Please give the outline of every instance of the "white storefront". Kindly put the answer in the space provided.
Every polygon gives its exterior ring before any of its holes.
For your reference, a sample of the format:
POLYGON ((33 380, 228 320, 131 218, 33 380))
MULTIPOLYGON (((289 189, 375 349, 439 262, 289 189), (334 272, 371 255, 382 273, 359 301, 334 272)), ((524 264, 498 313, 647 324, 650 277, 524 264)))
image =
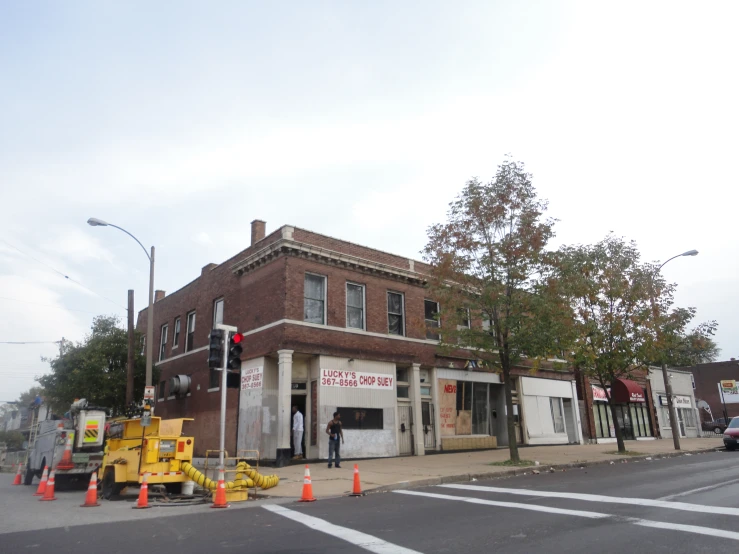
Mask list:
POLYGON ((525 432, 524 443, 533 445, 550 444, 583 444, 583 438, 575 382, 527 377, 519 377, 521 413, 525 426, 525 432))
MULTIPOLYGON (((691 438, 700 436, 700 418, 695 400, 692 375, 690 372, 668 369, 668 376, 672 385, 673 401, 676 411, 680 436, 691 438)), ((671 438, 672 434, 666 393, 661 369, 649 368, 649 378, 652 389, 653 401, 656 411, 658 424, 661 438, 671 438)))

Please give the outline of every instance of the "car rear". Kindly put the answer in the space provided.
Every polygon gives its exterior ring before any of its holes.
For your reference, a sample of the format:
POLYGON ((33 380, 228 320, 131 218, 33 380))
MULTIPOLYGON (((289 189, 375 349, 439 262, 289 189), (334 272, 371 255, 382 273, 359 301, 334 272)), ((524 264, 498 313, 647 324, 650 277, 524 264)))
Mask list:
POLYGON ((739 444, 739 417, 734 417, 731 421, 728 426, 725 430, 723 436, 723 441, 726 449, 732 451, 736 449, 739 444))

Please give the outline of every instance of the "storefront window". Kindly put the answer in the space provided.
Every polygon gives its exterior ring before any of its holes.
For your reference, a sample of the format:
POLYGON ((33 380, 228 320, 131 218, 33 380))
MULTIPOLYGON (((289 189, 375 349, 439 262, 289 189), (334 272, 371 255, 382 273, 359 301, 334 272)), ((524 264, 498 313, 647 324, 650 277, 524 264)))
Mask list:
POLYGON ((599 403, 594 403, 593 406, 594 419, 595 423, 596 435, 597 438, 602 438, 604 437, 603 433, 603 429, 601 421, 601 412, 600 407, 603 405, 599 403))
POLYGON ((488 434, 488 407, 487 403, 488 397, 488 385, 484 383, 473 383, 473 398, 472 421, 472 434, 488 434))
POLYGON ((691 409, 685 409, 681 408, 682 413, 682 417, 686 427, 696 427, 696 424, 694 415, 694 411, 691 409))
POLYGON ((341 415, 341 421, 344 429, 379 430, 383 430, 383 410, 370 408, 340 408, 336 409, 341 415))
POLYGON ((550 397, 550 407, 551 409, 555 433, 565 433, 566 431, 565 427, 564 416, 561 398, 550 397))

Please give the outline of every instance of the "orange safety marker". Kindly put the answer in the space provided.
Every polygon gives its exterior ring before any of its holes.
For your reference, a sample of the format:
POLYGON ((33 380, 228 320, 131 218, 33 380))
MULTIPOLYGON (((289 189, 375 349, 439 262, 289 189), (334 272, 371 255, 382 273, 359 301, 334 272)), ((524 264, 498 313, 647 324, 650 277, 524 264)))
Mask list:
POLYGON ((134 509, 146 509, 151 507, 148 504, 148 473, 144 473, 142 481, 138 498, 137 505, 133 506, 134 509))
POLYGON ((51 473, 50 473, 44 495, 39 501, 52 501, 56 500, 54 495, 55 491, 55 471, 56 470, 52 469, 51 473))
POLYGON ((309 467, 307 464, 305 467, 304 482, 301 499, 300 498, 299 502, 313 502, 317 499, 313 497, 312 485, 309 467))
POLYGON ((13 483, 13 485, 21 485, 22 483, 21 470, 21 463, 18 463, 18 468, 13 483))
POLYGON ((93 471, 86 495, 85 502, 81 507, 96 507, 100 506, 97 497, 97 472, 93 471))
POLYGON ((71 437, 67 437, 65 448, 61 461, 57 464, 57 469, 65 470, 74 469, 74 464, 72 458, 72 450, 71 437))
POLYGON ((358 464, 354 464, 354 473, 353 492, 349 496, 357 497, 364 496, 364 494, 361 489, 360 478, 359 473, 358 464))
POLYGON ((47 487, 48 475, 48 466, 45 466, 43 472, 40 483, 34 496, 43 496, 45 492, 47 487))
POLYGON ((225 508, 229 507, 226 498, 225 479, 223 466, 219 470, 219 479, 217 485, 214 503, 211 506, 211 508, 225 508))

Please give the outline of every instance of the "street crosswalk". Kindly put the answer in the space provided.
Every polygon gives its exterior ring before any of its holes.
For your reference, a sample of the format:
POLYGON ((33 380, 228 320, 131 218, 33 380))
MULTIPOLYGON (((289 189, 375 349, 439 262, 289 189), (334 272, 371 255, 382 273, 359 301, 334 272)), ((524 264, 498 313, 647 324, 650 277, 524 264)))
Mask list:
MULTIPOLYGON (((547 505, 482 498, 478 496, 465 496, 424 491, 408 490, 397 490, 395 494, 456 502, 461 502, 501 508, 515 509, 591 519, 610 519, 643 527, 676 531, 739 541, 739 532, 719 528, 662 521, 657 521, 633 517, 627 517, 608 513, 556 507, 547 505)), ((739 516, 739 509, 733 508, 638 498, 631 498, 539 490, 449 484, 436 487, 442 489, 480 493, 490 493, 504 497, 508 495, 617 504, 626 504, 700 513, 739 516)))

